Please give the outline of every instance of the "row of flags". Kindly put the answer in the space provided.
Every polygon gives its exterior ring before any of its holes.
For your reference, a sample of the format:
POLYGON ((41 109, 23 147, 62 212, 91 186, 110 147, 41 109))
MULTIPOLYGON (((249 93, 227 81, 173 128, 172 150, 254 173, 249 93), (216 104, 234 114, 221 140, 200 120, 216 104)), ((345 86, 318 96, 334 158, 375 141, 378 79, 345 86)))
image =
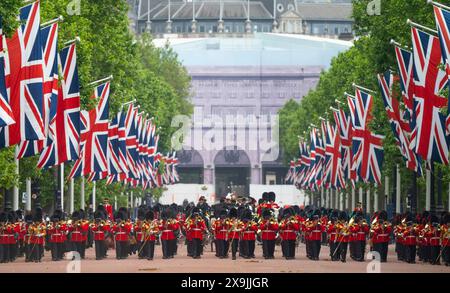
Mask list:
MULTIPOLYGON (((411 22, 412 50, 393 41, 398 68, 398 75, 389 70, 377 76, 380 91, 392 131, 407 168, 422 176, 422 161, 426 162, 428 167, 432 163, 450 164, 448 157, 450 138, 450 99, 444 96, 444 91, 450 87, 450 8, 438 3, 432 2, 437 26, 437 31, 411 22), (395 82, 399 82, 401 90, 401 103, 396 97, 393 87, 395 82), (447 106, 447 114, 441 111, 447 106)), ((315 190, 321 187, 342 189, 349 180, 353 185, 358 182, 381 184, 381 171, 383 160, 383 136, 374 133, 368 128, 372 119, 373 91, 356 85, 355 96, 346 93, 349 111, 349 115, 340 107, 333 110, 335 125, 323 119, 320 134, 316 126, 311 130, 309 146, 302 138, 299 144, 299 158, 291 162, 286 179, 300 188, 315 190)))
POLYGON ((171 184, 179 181, 176 169, 178 162, 175 152, 165 156, 158 152, 158 136, 155 123, 143 113, 139 113, 139 107, 130 103, 126 111, 121 110, 109 120, 110 81, 105 79, 98 82, 104 82, 96 86, 91 97, 97 106, 91 110, 80 110, 80 90, 77 66, 76 40, 65 43, 65 47, 58 53, 58 18, 43 25, 40 22, 40 2, 36 1, 21 8, 19 13, 20 25, 11 38, 2 35, 0 19, 0 148, 16 146, 16 159, 38 155, 38 168, 49 168, 65 163, 75 161, 69 177, 87 176, 90 181, 106 179, 108 183, 121 182, 135 187, 140 186, 145 189, 171 184))

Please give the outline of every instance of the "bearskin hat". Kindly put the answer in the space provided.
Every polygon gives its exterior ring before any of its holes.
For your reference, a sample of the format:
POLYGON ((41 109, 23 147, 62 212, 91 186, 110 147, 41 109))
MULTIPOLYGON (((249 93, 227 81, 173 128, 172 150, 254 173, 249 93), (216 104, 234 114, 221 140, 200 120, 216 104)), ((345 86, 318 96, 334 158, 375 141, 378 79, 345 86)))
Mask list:
POLYGON ((271 217, 272 215, 272 213, 270 209, 263 209, 262 212, 262 218, 267 219, 271 217))
POLYGON ((294 216, 295 214, 294 209, 292 207, 288 207, 290 208, 285 208, 287 209, 283 210, 283 218, 287 218, 291 216, 294 216))
POLYGON ((232 218, 237 218, 238 215, 237 210, 236 208, 231 208, 229 212, 229 217, 232 218))
POLYGON ((100 220, 104 218, 104 216, 103 212, 102 212, 98 210, 94 212, 94 219, 96 220, 100 220))
POLYGON ((380 220, 387 221, 387 212, 383 210, 384 211, 380 211, 378 215, 378 219, 380 220))
POLYGON ((116 222, 120 222, 122 219, 122 213, 118 211, 114 213, 114 218, 116 222))
POLYGON ((272 191, 268 193, 268 200, 272 202, 275 202, 276 196, 274 192, 272 191))
POLYGON ((292 206, 292 207, 296 215, 299 215, 301 210, 300 211, 300 207, 297 205, 296 205, 292 206))
POLYGON ((344 221, 348 221, 348 216, 346 212, 345 211, 341 211, 339 214, 339 220, 344 221))
POLYGON ((7 222, 8 219, 7 214, 6 212, 1 212, 0 215, 0 222, 7 222))
POLYGON ((79 218, 81 219, 85 219, 86 218, 86 214, 84 210, 83 209, 79 209, 79 218))
POLYGON ((43 213, 41 208, 36 208, 35 211, 33 218, 33 221, 36 222, 41 222, 43 218, 43 213))
POLYGON ((263 192, 262 197, 262 201, 267 201, 265 202, 269 201, 269 196, 268 192, 263 192))
POLYGON ((19 210, 16 210, 15 214, 16 213, 17 220, 18 219, 22 219, 23 217, 23 211, 21 209, 17 209, 19 210))
POLYGON ((146 220, 149 221, 154 219, 154 215, 153 211, 150 210, 146 212, 145 217, 146 220))
POLYGON ((227 217, 228 213, 226 209, 222 209, 223 210, 220 210, 219 215, 220 219, 221 217, 222 219, 227 217))
POLYGON ((12 223, 15 223, 17 220, 15 211, 10 210, 12 211, 8 212, 8 221, 12 223))
POLYGON ((252 218, 252 213, 249 209, 245 209, 242 214, 241 219, 241 220, 245 220, 250 221, 252 218))
POLYGON ((61 219, 56 215, 54 214, 50 219, 51 222, 57 222, 61 219))
POLYGON ((24 221, 29 224, 33 222, 33 216, 30 214, 26 214, 28 215, 25 215, 24 221))
POLYGON ((168 220, 166 219, 170 218, 170 210, 166 209, 167 210, 163 210, 161 213, 161 219, 164 220, 168 220))
POLYGON ((146 208, 142 206, 138 208, 137 214, 137 218, 140 220, 144 220, 146 212, 146 208))
POLYGON ((79 211, 75 211, 72 213, 72 217, 71 217, 73 221, 76 221, 80 219, 80 215, 79 211))

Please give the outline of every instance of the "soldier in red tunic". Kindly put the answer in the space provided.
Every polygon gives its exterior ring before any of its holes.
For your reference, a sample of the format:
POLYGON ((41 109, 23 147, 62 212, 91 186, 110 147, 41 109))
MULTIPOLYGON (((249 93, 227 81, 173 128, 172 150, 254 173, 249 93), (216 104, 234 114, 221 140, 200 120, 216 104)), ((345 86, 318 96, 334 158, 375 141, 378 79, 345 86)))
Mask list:
POLYGON ((47 234, 50 236, 49 239, 51 250, 52 261, 58 261, 63 259, 64 251, 64 236, 66 232, 63 226, 61 225, 59 216, 53 215, 47 228, 47 234))
POLYGON ((336 226, 338 219, 338 215, 337 211, 333 211, 330 216, 330 220, 327 224, 326 229, 329 243, 330 253, 329 252, 332 261, 337 261, 339 260, 338 255, 336 252, 337 242, 337 235, 336 226))
POLYGON ((350 239, 351 232, 350 230, 353 226, 354 222, 354 218, 352 218, 348 223, 348 217, 346 213, 342 211, 339 216, 339 220, 337 224, 336 223, 337 241, 337 247, 335 248, 337 255, 337 256, 341 261, 345 263, 346 261, 346 257, 348 244, 350 239))
POLYGON ((8 228, 7 228, 9 224, 8 223, 7 215, 5 212, 1 212, 0 215, 0 263, 4 263, 9 262, 9 253, 8 240, 8 236, 7 232, 8 228))
POLYGON ((415 263, 416 254, 416 250, 418 231, 416 227, 413 223, 410 218, 408 218, 406 223, 406 227, 402 230, 402 239, 403 243, 404 253, 403 257, 405 262, 411 263, 415 263))
POLYGON ((429 240, 430 246, 430 255, 431 259, 430 263, 434 265, 440 265, 440 260, 441 242, 440 244, 441 236, 441 232, 439 228, 438 218, 434 215, 431 218, 432 222, 431 224, 431 228, 429 234, 430 242, 429 240))
POLYGON ((95 221, 90 226, 92 231, 94 235, 94 244, 95 248, 96 260, 100 260, 106 257, 106 253, 107 249, 106 244, 106 234, 110 232, 109 229, 109 225, 107 225, 106 218, 107 216, 103 213, 97 210, 94 214, 95 221))
POLYGON ((174 258, 174 247, 172 246, 173 240, 176 240, 175 231, 179 230, 179 225, 177 221, 172 217, 169 209, 162 211, 161 216, 161 220, 159 224, 159 229, 161 232, 161 240, 163 256, 163 260, 164 259, 174 258))
POLYGON ((219 218, 214 221, 213 225, 213 229, 215 238, 216 256, 222 259, 227 257, 227 253, 226 249, 227 245, 227 239, 228 241, 227 234, 228 230, 230 227, 230 222, 227 218, 227 211, 224 209, 219 212, 219 218))
POLYGON ((390 235, 392 228, 391 224, 387 220, 387 214, 385 211, 381 211, 372 223, 370 234, 371 241, 373 246, 373 251, 380 253, 381 262, 387 262, 388 246, 390 235))
POLYGON ((237 253, 240 236, 241 233, 243 228, 243 223, 237 216, 237 209, 233 208, 229 211, 229 214, 230 228, 228 232, 229 246, 231 246, 232 258, 232 260, 236 260, 236 253, 237 253))
POLYGON ((275 218, 272 214, 270 209, 264 209, 262 212, 262 220, 259 225, 259 229, 261 232, 261 236, 263 252, 263 257, 266 259, 274 259, 275 243, 276 238, 279 227, 278 223, 275 218))
POLYGON ((294 212, 293 208, 288 208, 283 211, 283 219, 279 226, 280 234, 282 241, 281 245, 284 252, 283 254, 286 260, 295 259, 295 244, 297 237, 297 233, 300 228, 300 226, 294 212))
POLYGON ((104 198, 103 205, 104 208, 107 214, 108 219, 112 221, 114 220, 113 217, 113 208, 111 204, 110 205, 109 200, 108 198, 104 198))
POLYGON ((251 258, 255 258, 254 252, 255 246, 256 237, 256 233, 258 229, 257 223, 252 219, 252 214, 250 210, 246 209, 242 216, 243 226, 243 230, 241 236, 242 246, 242 251, 241 253, 243 257, 247 259, 251 258))
POLYGON ((156 237, 159 231, 158 222, 154 218, 154 214, 151 210, 146 213, 144 222, 142 226, 143 239, 144 239, 142 247, 140 248, 142 251, 142 256, 149 260, 153 260, 154 256, 154 252, 155 244, 156 237))
POLYGON ((72 246, 72 251, 75 251, 79 253, 81 259, 84 259, 85 253, 86 243, 86 239, 89 227, 87 223, 82 220, 81 215, 79 211, 75 211, 72 215, 72 219, 71 223, 68 227, 70 237, 70 241, 72 246))
POLYGON ((192 257, 195 259, 199 259, 202 251, 201 245, 202 247, 203 234, 206 229, 206 225, 204 220, 200 214, 200 208, 195 207, 192 212, 190 219, 186 222, 186 230, 190 235, 192 239, 192 257))
POLYGON ((362 215, 363 214, 357 214, 354 225, 350 228, 350 229, 353 234, 353 239, 355 247, 354 254, 354 260, 360 262, 364 261, 367 235, 369 234, 370 228, 368 224, 362 215))
POLYGON ((118 211, 115 216, 115 223, 112 228, 115 235, 116 247, 116 259, 127 259, 129 252, 129 237, 131 233, 132 228, 131 224, 126 222, 126 214, 122 211, 118 211))
POLYGON ((33 217, 33 223, 29 227, 29 232, 30 236, 29 240, 30 250, 30 261, 41 262, 42 257, 44 253, 44 241, 46 233, 46 229, 45 224, 42 217, 42 210, 37 208, 33 217))

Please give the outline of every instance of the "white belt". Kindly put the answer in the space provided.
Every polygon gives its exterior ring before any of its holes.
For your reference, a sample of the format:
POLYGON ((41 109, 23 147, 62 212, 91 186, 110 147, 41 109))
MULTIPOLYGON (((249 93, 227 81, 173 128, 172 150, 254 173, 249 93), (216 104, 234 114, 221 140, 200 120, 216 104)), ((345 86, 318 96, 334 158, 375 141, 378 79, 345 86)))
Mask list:
POLYGON ((58 236, 62 234, 59 233, 55 233, 51 235, 58 236))
POLYGON ((269 230, 264 230, 261 232, 270 232, 275 233, 275 231, 269 230))
POLYGON ((296 232, 293 230, 284 230, 284 232, 296 232))
POLYGON ((219 230, 219 232, 228 232, 228 230, 222 229, 224 230, 219 230))
POLYGON ((117 234, 126 234, 126 232, 117 232, 117 234))
MULTIPOLYGON (((95 231, 95 233, 104 233, 104 231, 95 231)), ((123 233, 125 232, 121 232, 119 233, 123 233)))
POLYGON ((172 232, 172 230, 163 230, 163 232, 172 232))
POLYGON ((199 228, 192 228, 192 230, 201 231, 201 229, 199 228))
POLYGON ((72 231, 72 235, 74 233, 81 234, 81 232, 79 231, 72 231))
POLYGON ((440 237, 431 237, 431 239, 440 239, 440 237))
POLYGON ((323 232, 320 230, 312 230, 312 232, 323 232))
POLYGON ((364 232, 357 232, 357 234, 367 234, 364 232))
POLYGON ((254 233, 254 231, 244 231, 244 233, 254 233))

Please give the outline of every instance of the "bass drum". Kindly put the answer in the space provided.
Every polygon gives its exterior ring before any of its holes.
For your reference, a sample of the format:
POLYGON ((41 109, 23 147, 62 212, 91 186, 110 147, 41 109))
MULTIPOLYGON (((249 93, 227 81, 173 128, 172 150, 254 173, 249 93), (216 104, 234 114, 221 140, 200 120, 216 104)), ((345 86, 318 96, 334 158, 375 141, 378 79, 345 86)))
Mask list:
POLYGON ((109 236, 105 237, 105 243, 107 248, 110 249, 115 249, 115 242, 112 235, 107 235, 109 236))

